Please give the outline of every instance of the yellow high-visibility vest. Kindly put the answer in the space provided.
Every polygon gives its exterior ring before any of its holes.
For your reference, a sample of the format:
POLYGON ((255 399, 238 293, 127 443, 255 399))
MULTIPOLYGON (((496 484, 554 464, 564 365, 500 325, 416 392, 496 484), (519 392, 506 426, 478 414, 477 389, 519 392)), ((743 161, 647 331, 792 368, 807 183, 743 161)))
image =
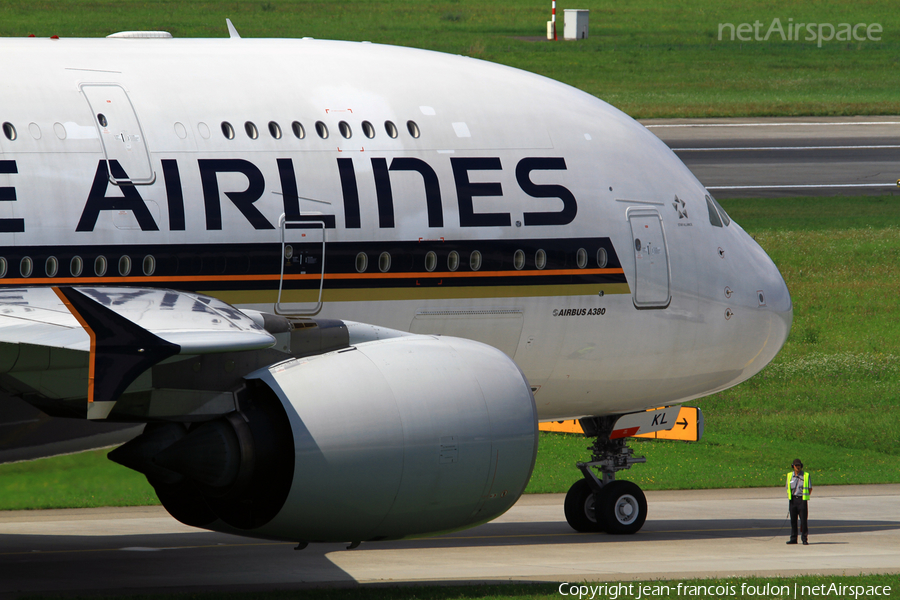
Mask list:
MULTIPOLYGON (((804 471, 803 481, 802 500, 808 501, 810 498, 809 473, 804 471)), ((793 476, 793 472, 789 472, 787 475, 787 480, 786 484, 787 488, 787 494, 789 499, 792 498, 792 492, 790 484, 793 476)))

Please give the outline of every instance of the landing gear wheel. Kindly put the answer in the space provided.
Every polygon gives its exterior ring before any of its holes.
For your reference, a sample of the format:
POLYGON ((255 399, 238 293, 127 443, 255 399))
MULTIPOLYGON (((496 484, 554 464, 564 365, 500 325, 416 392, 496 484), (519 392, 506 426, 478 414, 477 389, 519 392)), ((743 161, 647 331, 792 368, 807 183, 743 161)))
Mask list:
POLYGON ((599 520, 603 525, 603 529, 610 534, 633 534, 640 530, 646 520, 647 512, 647 502, 644 494, 636 484, 628 481, 616 480, 605 485, 600 494, 598 510, 599 520))
POLYGON ((597 521, 595 514, 595 503, 593 490, 585 479, 580 479, 573 484, 567 493, 564 504, 564 508, 566 519, 570 526, 577 531, 585 533, 602 531, 602 527, 597 521))

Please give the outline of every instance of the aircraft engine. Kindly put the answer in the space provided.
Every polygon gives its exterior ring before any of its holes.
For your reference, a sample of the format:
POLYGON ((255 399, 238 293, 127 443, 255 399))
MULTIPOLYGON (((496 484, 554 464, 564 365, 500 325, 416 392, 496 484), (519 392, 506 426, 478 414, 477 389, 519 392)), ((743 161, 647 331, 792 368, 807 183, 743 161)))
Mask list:
POLYGON ((114 451, 109 458, 145 473, 172 516, 190 525, 253 536, 302 542, 361 541, 400 538, 465 528, 491 520, 506 511, 521 495, 531 474, 537 450, 537 420, 534 399, 522 372, 503 352, 479 343, 451 337, 407 336, 361 344, 319 356, 288 360, 250 373, 239 411, 189 427, 176 423, 150 424, 139 438, 114 451))

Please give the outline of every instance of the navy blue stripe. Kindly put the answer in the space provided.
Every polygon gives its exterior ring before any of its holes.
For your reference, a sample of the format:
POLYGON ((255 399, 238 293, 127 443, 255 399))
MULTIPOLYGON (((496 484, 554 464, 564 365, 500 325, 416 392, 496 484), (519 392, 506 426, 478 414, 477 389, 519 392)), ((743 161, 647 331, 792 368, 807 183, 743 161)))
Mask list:
MULTIPOLYGON (((368 273, 377 273, 378 256, 384 251, 391 254, 391 274, 410 273, 409 279, 356 280, 341 283, 329 279, 328 287, 401 287, 407 285, 434 285, 432 277, 417 280, 425 271, 426 256, 430 251, 436 254, 434 277, 450 272, 448 264, 451 252, 457 252, 459 268, 455 275, 444 280, 442 285, 469 286, 568 283, 616 283, 625 281, 624 275, 539 275, 535 265, 535 255, 540 248, 546 253, 546 271, 580 270, 576 263, 577 250, 584 247, 589 257, 586 270, 603 267, 617 269, 621 266, 609 238, 588 238, 568 240, 485 240, 443 241, 439 240, 375 242, 329 242, 326 235, 326 274, 356 274, 357 255, 362 252, 368 255, 368 273), (530 273, 529 277, 460 277, 461 273, 469 272, 469 255, 476 250, 482 253, 481 273, 516 271, 513 261, 517 249, 525 253, 524 273, 530 273), (601 247, 608 257, 607 265, 598 265, 594 259, 601 247)), ((75 255, 83 260, 83 277, 93 276, 94 259, 102 255, 107 259, 109 266, 107 276, 113 284, 120 255, 130 255, 133 266, 131 276, 141 276, 144 256, 153 255, 156 265, 154 276, 169 277, 228 275, 278 275, 282 266, 282 251, 280 241, 267 244, 199 244, 169 245, 0 247, 0 255, 10 265, 17 265, 25 255, 32 259, 36 267, 33 277, 41 277, 44 263, 49 256, 57 257, 60 265, 58 277, 69 277, 69 265, 75 255)), ((284 265, 286 275, 321 272, 321 246, 319 242, 289 242, 293 251, 284 265)), ((25 223, 20 219, 0 219, 0 231, 22 231, 25 223)), ((18 278, 18 269, 9 268, 3 284, 18 278)), ((222 282, 205 283, 198 284, 221 289, 222 282)), ((318 227, 311 224, 293 223, 294 227, 318 227)), ((183 283, 173 282, 174 286, 185 289, 183 283)), ((307 284, 290 281, 289 286, 307 284)))

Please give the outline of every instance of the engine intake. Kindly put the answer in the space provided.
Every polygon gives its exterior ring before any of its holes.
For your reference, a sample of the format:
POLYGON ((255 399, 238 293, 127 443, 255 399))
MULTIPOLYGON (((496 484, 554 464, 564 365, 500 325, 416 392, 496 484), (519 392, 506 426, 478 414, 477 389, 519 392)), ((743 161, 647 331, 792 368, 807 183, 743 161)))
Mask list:
MULTIPOLYGON (((537 414, 530 388, 519 368, 502 352, 477 342, 449 337, 407 336, 365 343, 323 355, 285 361, 249 374, 240 412, 191 427, 183 436, 174 430, 151 437, 143 467, 165 507, 178 519, 191 525, 261 537, 297 541, 358 541, 399 538, 460 529, 491 520, 506 511, 520 496, 530 476, 537 451, 537 414), (161 449, 161 438, 176 440, 161 449)), ((131 468, 141 464, 133 448, 127 452, 131 468)))
POLYGON ((179 521, 192 526, 249 530, 269 522, 281 509, 290 489, 294 470, 294 454, 293 437, 286 412, 275 394, 261 382, 250 382, 241 404, 241 411, 230 413, 214 420, 185 426, 179 423, 149 423, 141 435, 108 454, 108 458, 145 474, 165 508, 179 521))

